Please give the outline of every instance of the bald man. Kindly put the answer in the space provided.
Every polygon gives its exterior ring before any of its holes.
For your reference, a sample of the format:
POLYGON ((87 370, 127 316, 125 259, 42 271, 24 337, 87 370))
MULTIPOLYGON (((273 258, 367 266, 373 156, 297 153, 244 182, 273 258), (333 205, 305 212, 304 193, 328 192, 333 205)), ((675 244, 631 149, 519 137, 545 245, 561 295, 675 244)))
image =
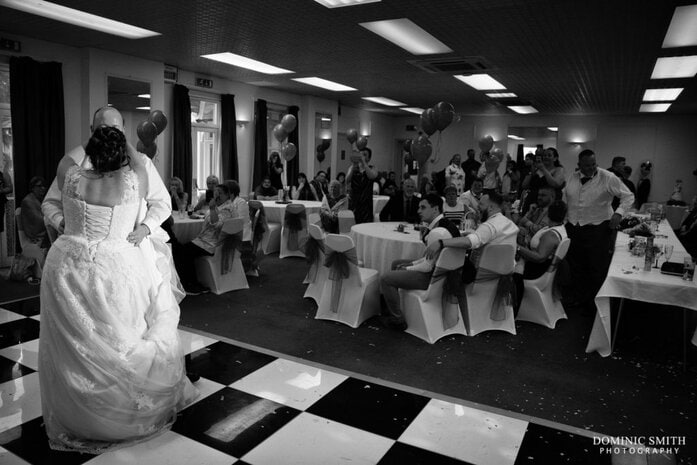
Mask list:
MULTIPOLYGON (((169 194, 160 176, 151 160, 143 154, 137 152, 132 146, 128 144, 129 153, 134 171, 138 174, 140 184, 144 190, 143 201, 134 231, 128 237, 128 241, 138 245, 147 235, 154 234, 164 241, 168 240, 168 235, 158 226, 171 215, 171 202, 169 194)), ((42 204, 42 212, 47 222, 62 235, 65 223, 62 202, 62 189, 66 173, 69 168, 76 165, 86 168, 92 167, 89 160, 85 155, 85 143, 68 152, 59 163, 56 176, 42 204)), ((102 107, 95 112, 90 128, 92 132, 99 127, 107 126, 116 128, 123 132, 124 128, 122 114, 114 107, 102 107)))

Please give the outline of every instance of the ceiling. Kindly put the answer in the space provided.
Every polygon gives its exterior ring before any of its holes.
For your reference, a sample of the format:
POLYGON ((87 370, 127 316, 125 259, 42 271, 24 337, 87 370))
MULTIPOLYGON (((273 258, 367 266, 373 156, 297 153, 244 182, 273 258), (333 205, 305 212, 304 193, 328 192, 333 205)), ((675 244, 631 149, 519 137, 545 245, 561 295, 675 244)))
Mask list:
POLYGON ((488 73, 542 114, 637 114, 645 88, 656 87, 686 87, 667 113, 678 114, 697 114, 697 78, 651 82, 650 76, 657 57, 697 53, 697 47, 663 50, 662 42, 676 6, 694 3, 669 0, 638 1, 622 0, 385 0, 360 6, 329 9, 311 0, 209 0, 205 1, 175 0, 160 1, 122 0, 116 3, 87 0, 54 0, 60 4, 160 32, 161 36, 138 40, 125 39, 0 7, 0 31, 81 47, 93 47, 159 61, 211 77, 221 77, 236 81, 272 84, 275 89, 339 100, 340 104, 406 115, 404 112, 361 100, 362 96, 383 96, 425 109, 440 101, 451 102, 459 114, 488 114, 513 113, 505 107, 452 77, 452 73, 429 73, 408 62, 419 58, 361 27, 359 22, 407 17, 455 51, 439 58, 481 57, 489 68, 488 73), (294 71, 292 75, 267 75, 202 59, 200 55, 228 51, 294 71), (359 89, 355 92, 330 92, 295 82, 289 78, 317 76, 359 89))

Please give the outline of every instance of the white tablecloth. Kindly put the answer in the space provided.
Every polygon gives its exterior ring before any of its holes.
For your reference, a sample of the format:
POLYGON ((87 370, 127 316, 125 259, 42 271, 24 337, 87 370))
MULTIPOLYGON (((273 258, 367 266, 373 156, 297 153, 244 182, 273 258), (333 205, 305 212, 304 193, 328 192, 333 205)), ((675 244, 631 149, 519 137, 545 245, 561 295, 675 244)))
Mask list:
MULTIPOLYGON (((597 351, 602 357, 611 355, 611 324, 610 297, 616 297, 697 310, 697 282, 683 280, 678 276, 662 274, 658 268, 647 272, 643 271, 644 257, 633 256, 628 250, 629 236, 619 231, 612 261, 609 270, 608 275, 595 299, 598 310, 585 352, 597 351)), ((672 244, 675 248, 669 261, 682 263, 684 257, 689 256, 666 220, 660 223, 658 233, 667 236, 654 238, 655 244, 672 244)), ((697 331, 692 338, 692 344, 697 345, 697 331)), ((666 260, 662 255, 659 264, 666 260)))
MULTIPOLYGON (((264 207, 267 222, 282 223, 284 218, 286 208, 288 204, 279 204, 272 200, 261 201, 264 207)), ((319 213, 321 205, 321 202, 315 201, 305 201, 295 200, 291 203, 305 205, 306 213, 308 216, 312 213, 319 213)))
POLYGON ((173 229, 178 241, 183 244, 189 242, 197 237, 203 225, 203 219, 193 219, 188 217, 184 218, 180 217, 179 213, 175 211, 172 216, 174 220, 173 229))
POLYGON ((373 211, 374 215, 379 215, 389 200, 390 198, 389 196, 381 195, 373 195, 373 211))
POLYGON ((408 225, 404 233, 396 232, 397 222, 385 222, 383 223, 366 223, 355 225, 351 228, 351 234, 356 244, 357 256, 363 263, 364 267, 378 270, 380 274, 390 270, 392 261, 399 259, 406 259, 415 260, 421 257, 425 251, 425 247, 420 238, 420 233, 414 230, 413 226, 408 225))

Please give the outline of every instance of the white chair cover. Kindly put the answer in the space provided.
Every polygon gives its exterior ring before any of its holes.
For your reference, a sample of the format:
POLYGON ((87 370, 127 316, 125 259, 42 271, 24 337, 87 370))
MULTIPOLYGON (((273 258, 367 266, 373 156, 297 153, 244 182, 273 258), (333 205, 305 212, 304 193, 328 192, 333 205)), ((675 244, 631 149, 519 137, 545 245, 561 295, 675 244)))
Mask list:
MULTIPOLYGON (((444 327, 444 305, 453 305, 458 307, 456 312, 461 313, 457 303, 444 302, 443 295, 443 289, 446 279, 440 279, 436 281, 432 280, 427 290, 410 290, 400 289, 399 291, 403 313, 408 326, 406 332, 432 344, 443 337, 452 334, 458 334, 467 335, 466 328, 461 314, 459 315, 457 323, 449 328, 444 327)), ((437 270, 456 270, 462 267, 465 259, 466 249, 446 248, 440 254, 435 266, 437 270)))
MULTIPOLYGON (((245 289, 249 287, 241 260, 239 250, 234 250, 230 272, 222 274, 221 269, 223 258, 223 246, 219 244, 213 256, 205 256, 197 258, 195 262, 195 267, 198 280, 205 286, 210 288, 212 292, 218 295, 234 290, 245 289)), ((245 218, 233 218, 224 221, 221 234, 233 235, 236 234, 241 234, 244 228, 245 218)))
POLYGON ((338 212, 339 234, 350 234, 352 226, 356 224, 354 215, 353 211, 349 210, 341 210, 338 212))
POLYGON ((308 225, 310 240, 314 240, 321 244, 322 249, 319 251, 317 263, 311 264, 303 284, 309 284, 303 297, 313 299, 317 305, 319 305, 324 286, 330 270, 324 265, 326 257, 324 250, 324 233, 318 225, 314 224, 308 225))
MULTIPOLYGON (((302 229, 296 232, 290 230, 287 226, 285 219, 282 226, 279 258, 296 257, 304 258, 305 256, 302 250, 302 245, 307 235, 307 219, 306 217, 302 219, 302 229), (289 247, 293 234, 296 234, 296 238, 294 239, 298 246, 298 249, 292 251, 293 247, 289 247)), ((305 206, 302 204, 289 204, 286 208, 286 218, 290 215, 305 215, 305 206)))
POLYGON ((565 238, 558 246, 551 264, 548 270, 540 277, 534 280, 524 280, 524 292, 521 304, 516 320, 521 321, 527 321, 545 326, 554 330, 557 321, 561 319, 567 319, 563 306, 560 300, 555 300, 553 296, 554 279, 556 275, 558 263, 566 257, 570 243, 570 238, 565 238))
POLYGON ((324 284, 318 310, 315 319, 321 319, 334 320, 356 328, 365 320, 380 313, 379 292, 379 280, 377 270, 360 268, 355 264, 355 245, 349 236, 333 234, 328 234, 325 239, 327 261, 332 260, 332 254, 346 254, 348 265, 348 275, 343 279, 337 276, 336 269, 329 269, 324 284))
MULTIPOLYGON (((473 336, 481 332, 489 330, 499 330, 506 331, 512 334, 516 334, 514 317, 512 304, 499 309, 493 309, 498 286, 498 278, 469 283, 466 288, 467 303, 468 307, 469 335, 473 336), (502 309, 505 315, 504 319, 498 321, 491 318, 492 313, 502 309)), ((501 275, 512 274, 515 266, 515 244, 488 244, 483 247, 478 266, 478 276, 483 269, 501 275)))

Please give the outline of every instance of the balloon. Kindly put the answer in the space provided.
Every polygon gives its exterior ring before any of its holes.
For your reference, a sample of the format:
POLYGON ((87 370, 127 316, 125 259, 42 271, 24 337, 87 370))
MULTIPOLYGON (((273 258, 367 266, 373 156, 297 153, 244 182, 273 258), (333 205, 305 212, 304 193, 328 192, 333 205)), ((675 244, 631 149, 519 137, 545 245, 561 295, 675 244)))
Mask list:
POLYGON ((288 143, 283 145, 281 148, 281 154, 286 161, 290 161, 291 160, 295 157, 297 153, 297 149, 294 143, 288 143))
POLYGON ((412 144, 411 148, 411 152, 413 156, 420 164, 424 164, 428 159, 432 152, 432 145, 430 141, 426 136, 420 135, 412 144))
POLYGON ((504 158, 503 150, 497 147, 493 148, 490 152, 490 156, 496 158, 499 164, 504 158))
POLYGON ((478 143, 480 148, 483 152, 487 152, 490 151, 493 146, 493 140, 492 136, 488 135, 487 135, 479 139, 478 143))
POLYGON ((433 108, 429 108, 422 113, 420 118, 422 130, 429 136, 433 134, 437 129, 435 119, 435 111, 433 108))
POLYGON ((357 141, 358 135, 358 134, 356 130, 352 128, 351 128, 347 130, 346 135, 348 142, 352 144, 357 141))
POLYGON ((150 112, 148 120, 155 124, 157 128, 157 133, 158 135, 162 133, 166 127, 168 122, 166 117, 162 111, 158 110, 154 110, 150 112))
POLYGON ((281 124, 284 129, 287 133, 292 133, 295 129, 297 125, 297 122, 296 117, 290 114, 286 114, 282 119, 280 124, 281 124))
POLYGON ((278 142, 281 142, 287 138, 288 134, 282 125, 282 124, 278 123, 280 124, 275 125, 272 131, 273 135, 278 142))
POLYGON ((406 152, 410 152, 413 141, 412 139, 406 139, 403 144, 403 150, 406 152))
POLYGON ((150 144, 154 141, 158 134, 158 129, 154 123, 150 121, 142 121, 137 127, 137 134, 139 139, 146 145, 150 144))
POLYGON ((357 139, 356 144, 356 148, 357 146, 358 150, 362 150, 366 148, 368 143, 368 138, 365 136, 361 136, 357 139))
POLYGON ((454 111, 454 107, 449 103, 445 102, 440 102, 434 107, 436 128, 441 132, 451 124, 453 120, 455 115, 454 111))
POLYGON ((138 152, 146 154, 149 158, 153 158, 157 152, 157 147, 156 143, 146 144, 139 140, 137 144, 136 148, 138 152))
POLYGON ((321 151, 325 151, 326 150, 330 147, 331 143, 331 139, 323 139, 320 145, 321 149, 321 151))
POLYGON ((325 156, 324 152, 318 152, 316 157, 319 162, 322 163, 324 161, 325 157, 325 156))

